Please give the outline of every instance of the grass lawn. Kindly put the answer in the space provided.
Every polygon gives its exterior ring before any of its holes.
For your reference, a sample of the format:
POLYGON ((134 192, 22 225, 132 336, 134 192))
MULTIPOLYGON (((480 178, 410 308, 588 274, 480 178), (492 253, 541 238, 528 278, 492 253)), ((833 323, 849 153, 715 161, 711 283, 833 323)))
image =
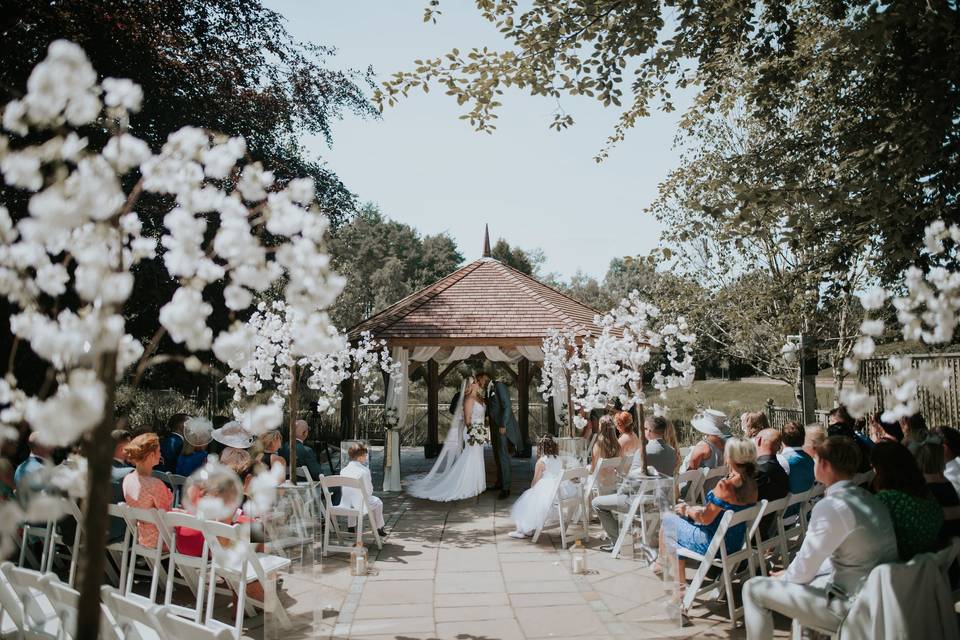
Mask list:
MULTIPOLYGON (((777 383, 767 384, 751 382, 712 380, 697 380, 691 389, 675 389, 668 392, 668 398, 665 404, 669 409, 668 418, 688 424, 691 417, 700 410, 708 408, 722 411, 729 416, 732 428, 739 427, 739 415, 746 411, 764 410, 768 398, 773 400, 776 406, 794 408, 796 404, 793 388, 789 385, 777 383)), ((818 389, 818 398, 822 407, 831 391, 827 389, 818 389)), ((649 405, 654 404, 656 391, 651 389, 647 391, 649 405)), ((687 429, 682 429, 683 440, 698 439, 692 435, 686 434, 687 429)))

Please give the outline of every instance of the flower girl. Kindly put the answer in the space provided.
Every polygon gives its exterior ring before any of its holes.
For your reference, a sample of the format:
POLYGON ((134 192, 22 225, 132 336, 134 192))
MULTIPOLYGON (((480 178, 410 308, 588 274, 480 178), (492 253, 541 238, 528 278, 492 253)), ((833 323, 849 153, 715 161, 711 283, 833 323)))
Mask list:
POLYGON ((515 523, 515 531, 509 533, 510 538, 529 538, 545 521, 553 507, 556 490, 564 471, 559 455, 559 448, 557 442, 547 434, 541 440, 538 447, 538 459, 531 488, 525 491, 511 508, 511 518, 515 523))

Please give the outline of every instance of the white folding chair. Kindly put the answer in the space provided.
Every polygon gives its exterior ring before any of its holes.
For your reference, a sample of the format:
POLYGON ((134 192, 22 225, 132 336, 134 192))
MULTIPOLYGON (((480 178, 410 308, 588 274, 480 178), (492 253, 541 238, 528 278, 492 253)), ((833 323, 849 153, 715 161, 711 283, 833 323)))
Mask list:
POLYGON ((163 608, 159 605, 146 602, 141 599, 122 595, 108 586, 104 586, 101 590, 101 600, 117 627, 120 636, 126 640, 165 640, 164 627, 160 619, 160 614, 163 608))
POLYGON ((556 482, 553 501, 556 511, 557 520, 555 522, 549 515, 537 528, 531 540, 536 543, 544 529, 555 524, 559 527, 562 548, 566 548, 568 532, 575 522, 579 519, 584 539, 589 537, 589 516, 590 508, 585 490, 590 473, 586 467, 577 467, 565 470, 556 482))
POLYGON ((5 616, 9 615, 11 620, 18 628, 23 637, 29 640, 57 640, 61 634, 61 623, 55 607, 46 594, 48 584, 53 578, 52 574, 16 567, 11 562, 4 562, 0 567, 6 587, 0 591, 5 616))
POLYGON ((133 591, 133 587, 138 557, 142 557, 149 566, 151 577, 148 600, 152 603, 156 601, 159 582, 166 577, 162 562, 167 559, 169 554, 164 548, 165 541, 163 536, 165 529, 162 519, 162 512, 155 509, 135 508, 128 505, 122 511, 128 530, 132 532, 126 576, 126 583, 123 592, 125 596, 138 597, 133 591), (138 522, 154 525, 158 530, 158 538, 156 546, 151 548, 143 545, 139 542, 138 522))
POLYGON ((289 628, 291 624, 285 609, 279 600, 276 589, 276 574, 292 565, 290 558, 255 552, 249 538, 249 525, 244 523, 233 525, 206 520, 202 524, 202 530, 207 541, 211 552, 209 585, 216 585, 218 576, 222 577, 237 595, 236 617, 233 627, 216 621, 213 616, 215 590, 209 588, 206 608, 205 625, 214 629, 229 628, 238 640, 242 635, 245 610, 248 602, 265 612, 273 612, 282 628, 289 628), (264 601, 256 601, 247 594, 247 584, 260 582, 264 593, 264 601))
POLYGON ((125 593, 126 583, 126 575, 128 567, 128 557, 133 534, 134 533, 128 525, 125 513, 127 507, 126 503, 108 504, 108 513, 110 517, 122 519, 124 523, 124 535, 122 539, 107 544, 106 549, 108 554, 116 564, 119 569, 119 574, 117 577, 117 587, 121 593, 125 593))
POLYGON ((623 458, 619 457, 611 458, 600 458, 586 483, 585 492, 589 498, 603 495, 607 495, 616 491, 619 480, 618 475, 623 458))
POLYGON ((168 476, 169 483, 171 487, 174 499, 173 506, 175 508, 180 508, 182 496, 182 491, 188 477, 173 473, 169 473, 168 476))
POLYGON ((784 519, 784 512, 790 503, 791 495, 780 499, 768 501, 764 510, 763 517, 768 519, 772 530, 764 531, 759 521, 755 529, 754 543, 761 573, 764 577, 768 575, 767 560, 778 556, 784 569, 789 563, 789 556, 784 519))
POLYGON ((705 468, 701 468, 703 478, 699 492, 699 504, 706 505, 706 494, 714 488, 722 478, 729 474, 729 469, 725 464, 718 467, 709 469, 705 468))
POLYGON ((200 557, 182 554, 177 549, 178 528, 189 528, 202 533, 202 519, 186 513, 171 511, 161 514, 161 521, 165 528, 161 538, 169 538, 169 551, 164 600, 164 605, 177 615, 187 617, 198 623, 202 620, 205 589, 205 581, 209 557, 208 546, 205 537, 200 557), (195 605, 193 609, 172 603, 174 582, 177 574, 179 574, 195 596, 195 605))
POLYGON ((721 521, 705 553, 701 555, 692 550, 677 546, 678 557, 685 559, 695 560, 700 563, 692 581, 686 589, 682 607, 684 611, 688 611, 696 598, 716 588, 726 597, 732 627, 736 627, 736 622, 743 612, 743 607, 736 607, 732 583, 734 579, 740 578, 742 573, 737 570, 743 561, 747 562, 748 570, 747 577, 755 576, 754 553, 751 542, 766 506, 766 501, 762 501, 758 504, 738 512, 726 511, 721 517, 721 521), (728 554, 724 538, 727 531, 741 523, 745 525, 744 541, 739 550, 728 554), (721 569, 721 577, 704 586, 707 573, 711 566, 721 569))
POLYGON ((689 504, 695 504, 702 503, 704 499, 702 495, 703 474, 700 469, 693 469, 678 474, 676 479, 677 495, 678 500, 683 494, 685 501, 689 504))
POLYGON ((343 545, 337 518, 341 516, 356 519, 356 541, 363 540, 363 518, 367 517, 377 547, 382 550, 382 542, 371 512, 368 501, 369 497, 362 482, 358 478, 339 476, 323 476, 320 481, 325 503, 325 524, 323 538, 323 548, 322 552, 325 557, 330 550, 349 553, 353 547, 343 545), (330 490, 335 487, 356 489, 361 497, 362 508, 354 508, 338 505, 333 505, 330 490), (332 529, 335 533, 338 544, 330 544, 330 533, 332 529))
POLYGON ((303 477, 306 484, 306 494, 307 500, 305 503, 304 515, 310 518, 314 521, 323 520, 325 512, 324 502, 322 493, 320 486, 321 480, 325 477, 322 473, 318 478, 313 478, 306 466, 300 466, 298 469, 298 478, 303 477))
POLYGON ((52 571, 54 557, 53 548, 55 544, 55 538, 59 535, 56 530, 56 523, 54 519, 46 522, 21 523, 20 553, 18 563, 19 567, 24 568, 28 560, 35 562, 36 560, 29 548, 31 541, 36 540, 41 540, 41 556, 37 567, 39 571, 44 572, 52 571))
POLYGON ((781 520, 783 527, 782 535, 787 549, 788 557, 784 562, 789 562, 789 554, 799 549, 805 536, 806 520, 804 511, 809 500, 810 490, 787 495, 788 502, 781 520))
POLYGON ((171 611, 163 609, 157 613, 157 617, 164 630, 177 640, 230 640, 234 637, 228 628, 214 629, 178 616, 171 611))
POLYGON ((600 433, 593 433, 585 451, 586 453, 582 462, 584 465, 588 465, 591 461, 593 449, 600 433))
POLYGON ((626 512, 619 514, 620 520, 620 531, 611 553, 612 557, 617 558, 629 536, 633 535, 634 523, 636 519, 640 521, 642 543, 646 549, 648 537, 648 526, 652 527, 660 517, 659 511, 647 509, 646 507, 657 502, 656 490, 657 482, 655 478, 639 480, 640 484, 639 491, 634 495, 626 512))
POLYGON ((856 474, 852 479, 852 484, 865 488, 869 488, 869 486, 874 480, 876 473, 874 469, 870 469, 864 472, 856 474))

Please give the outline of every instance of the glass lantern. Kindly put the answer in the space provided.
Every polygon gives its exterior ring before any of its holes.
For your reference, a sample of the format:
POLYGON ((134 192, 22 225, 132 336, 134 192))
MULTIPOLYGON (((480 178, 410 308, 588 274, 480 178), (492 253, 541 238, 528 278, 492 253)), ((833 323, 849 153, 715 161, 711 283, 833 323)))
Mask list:
POLYGON ((358 541, 355 547, 351 551, 350 558, 351 576, 366 576, 368 572, 368 553, 362 541, 358 541))
POLYGON ((587 562, 586 549, 579 538, 577 539, 574 545, 571 549, 572 573, 580 575, 587 573, 587 562))

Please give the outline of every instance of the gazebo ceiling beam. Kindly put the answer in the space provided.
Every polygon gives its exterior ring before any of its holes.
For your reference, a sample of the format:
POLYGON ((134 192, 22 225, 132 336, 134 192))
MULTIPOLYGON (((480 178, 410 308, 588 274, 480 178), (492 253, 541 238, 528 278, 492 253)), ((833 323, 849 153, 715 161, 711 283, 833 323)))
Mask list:
POLYGON ((542 346, 544 338, 532 336, 526 337, 459 337, 455 338, 443 337, 427 337, 409 338, 383 337, 373 334, 374 339, 385 339, 390 347, 408 347, 431 346, 451 347, 464 346, 491 346, 511 348, 521 346, 542 346))

